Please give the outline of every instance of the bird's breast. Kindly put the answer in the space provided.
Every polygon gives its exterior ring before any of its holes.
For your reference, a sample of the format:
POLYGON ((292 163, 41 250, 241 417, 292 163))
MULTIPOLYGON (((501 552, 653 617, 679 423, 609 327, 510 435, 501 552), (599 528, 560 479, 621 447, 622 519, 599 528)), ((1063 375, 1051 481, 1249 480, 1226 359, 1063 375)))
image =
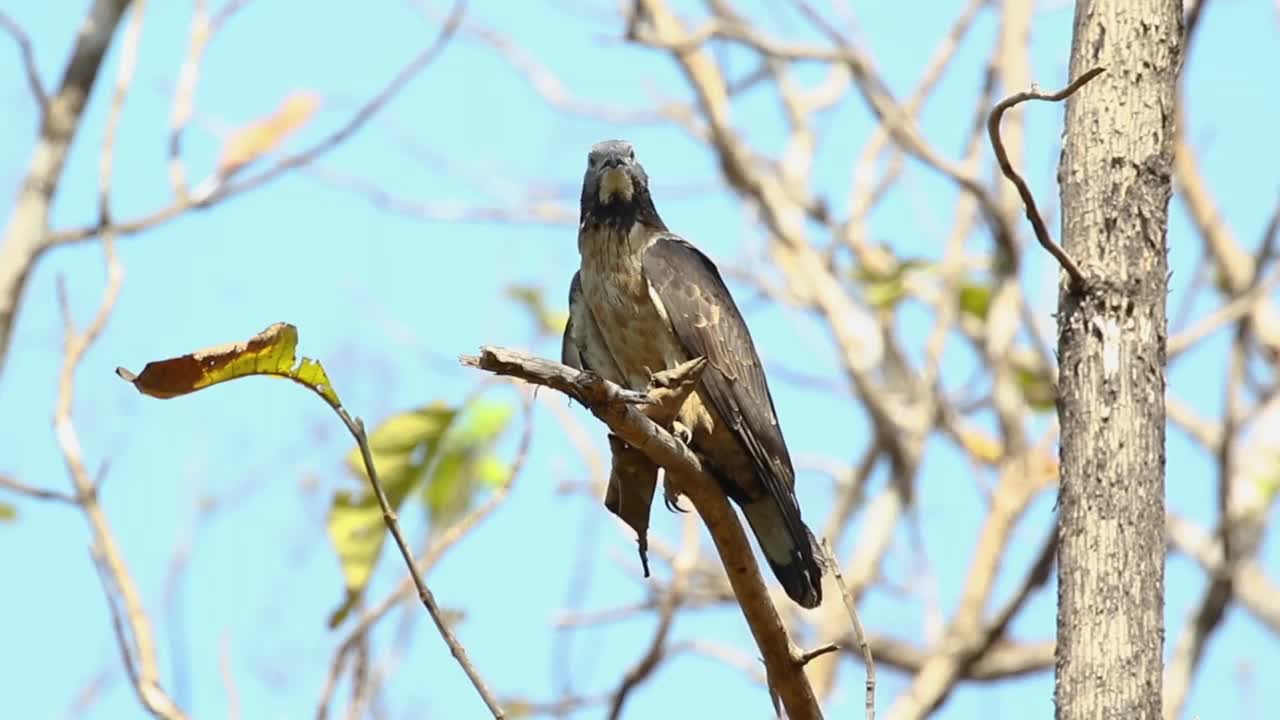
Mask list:
POLYGON ((633 237, 619 237, 612 233, 602 231, 598 233, 584 233, 580 238, 582 296, 596 320, 602 337, 622 376, 606 378, 635 390, 644 390, 648 385, 651 374, 675 366, 687 359, 687 354, 677 340, 661 304, 644 275, 641 261, 644 244, 633 237))

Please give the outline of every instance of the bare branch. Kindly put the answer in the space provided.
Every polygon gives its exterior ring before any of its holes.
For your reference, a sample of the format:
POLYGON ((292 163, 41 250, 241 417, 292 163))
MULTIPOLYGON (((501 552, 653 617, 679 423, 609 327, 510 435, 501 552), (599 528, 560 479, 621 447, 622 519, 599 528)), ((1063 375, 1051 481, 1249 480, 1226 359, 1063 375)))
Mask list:
MULTIPOLYGON (((55 231, 49 234, 47 245, 59 245, 83 241, 110 230, 118 236, 133 235, 172 220, 189 211, 206 209, 234 196, 265 184, 291 170, 306 166, 336 147, 359 130, 439 55, 459 27, 466 5, 466 0, 457 0, 451 13, 433 42, 402 68, 380 91, 357 110, 342 126, 303 151, 282 158, 266 170, 238 181, 222 182, 216 177, 201 185, 200 190, 167 206, 140 217, 107 225, 100 222, 93 225, 55 231)), ((0 311, 0 322, 4 319, 0 311)))
POLYGON ((699 459, 673 436, 633 407, 638 397, 594 374, 580 373, 563 365, 509 349, 485 346, 478 357, 461 357, 462 364, 557 390, 582 403, 613 432, 667 471, 669 479, 690 499, 709 530, 745 618, 764 659, 771 688, 777 692, 790 718, 800 720, 821 717, 821 711, 802 667, 795 663, 796 653, 764 583, 739 520, 718 484, 705 472, 699 459))
POLYGON ((332 406, 356 441, 371 485, 383 514, 383 518, 403 558, 420 600, 428 612, 449 649, 495 719, 502 720, 507 715, 469 658, 465 650, 446 621, 438 604, 419 573, 412 553, 399 526, 397 515, 386 496, 376 471, 363 422, 347 413, 340 405, 332 406))
POLYGON ((48 108, 49 100, 39 73, 30 39, 24 29, 7 13, 0 10, 0 28, 12 36, 18 48, 27 82, 37 108, 38 114, 42 119, 48 108))
POLYGON ((1015 184, 1024 204, 1027 218, 1031 223, 1038 241, 1059 263, 1068 274, 1077 289, 1084 288, 1085 277, 1079 267, 1051 237, 1037 208, 1034 197, 1026 183, 1012 166, 1000 135, 1000 121, 1005 111, 1023 102, 1030 100, 1060 101, 1072 95, 1080 88, 1105 70, 1099 66, 1085 72, 1060 91, 1048 94, 1035 91, 1017 93, 1004 99, 992 109, 988 122, 988 133, 999 165, 1004 175, 1015 184))
MULTIPOLYGON (((100 573, 126 670, 143 707, 156 718, 179 720, 185 716, 159 684, 158 662, 150 620, 147 616, 137 587, 128 569, 98 498, 97 488, 86 467, 72 414, 76 369, 87 351, 104 329, 114 307, 123 281, 123 270, 115 254, 114 237, 107 233, 102 237, 107 269, 107 282, 98 311, 83 332, 76 332, 64 285, 59 283, 59 299, 65 325, 65 346, 54 416, 55 433, 80 504, 92 531, 92 552, 100 573)), ((133 75, 146 2, 135 3, 122 51, 115 90, 107 121, 107 129, 101 150, 99 199, 101 216, 108 217, 110 210, 110 178, 114 145, 114 134, 133 75)))
MULTIPOLYGON (((532 437, 532 396, 526 393, 523 404, 524 426, 506 482, 494 490, 487 500, 436 536, 420 560, 414 565, 417 577, 425 576, 449 551, 506 500, 514 482, 525 466, 532 437)), ((338 645, 317 707, 316 718, 322 720, 327 717, 329 704, 341 673, 349 657, 367 637, 372 628, 394 609, 413 596, 416 590, 415 576, 411 574, 393 591, 363 614, 338 645)))
POLYGON ((187 53, 180 69, 172 103, 170 135, 168 148, 170 181, 177 199, 186 199, 188 192, 185 169, 181 154, 183 133, 193 114, 195 93, 205 49, 213 33, 208 12, 208 0, 195 0, 187 53))
POLYGON ((866 673, 865 688, 865 716, 867 720, 875 720, 875 692, 876 680, 874 660, 863 629, 857 613, 856 601, 852 592, 846 585, 836 557, 828 541, 824 538, 823 547, 826 560, 832 571, 848 614, 857 645, 861 653, 866 673))
POLYGON ((1271 273, 1270 277, 1254 285, 1202 319, 1193 326, 1178 333, 1168 339, 1166 352, 1170 363, 1180 355, 1194 346, 1201 340, 1225 326, 1253 313, 1259 304, 1265 301, 1267 296, 1280 282, 1280 269, 1271 273))
POLYGON ((684 518, 684 535, 681 549, 673 564, 673 577, 659 605, 658 622, 648 649, 632 668, 625 673, 621 683, 612 697, 609 715, 610 720, 619 720, 626 701, 630 693, 652 675, 664 657, 668 639, 675 615, 681 603, 683 590, 689 574, 697 561, 698 547, 697 527, 690 515, 684 518))
POLYGON ((0 247, 0 373, 7 356, 14 322, 23 290, 35 261, 52 243, 48 231, 49 210, 60 181, 67 156, 112 37, 128 4, 128 0, 95 0, 83 21, 58 91, 48 104, 22 187, 6 227, 0 247))
POLYGON ((1208 575, 1215 575, 1230 571, 1232 578, 1232 585, 1236 600, 1242 605, 1260 622, 1276 633, 1280 633, 1280 583, 1268 578, 1256 561, 1250 560, 1238 562, 1232 570, 1228 568, 1224 559, 1220 539, 1211 535, 1192 523, 1170 512, 1166 517, 1166 532, 1169 545, 1195 560, 1208 575))
POLYGON ((1052 477, 1036 464, 1037 453, 1033 448, 1002 463, 1000 483, 992 496, 992 506, 981 528, 959 604, 943 637, 933 650, 929 659, 916 675, 909 690, 896 701, 889 714, 891 718, 924 718, 946 698, 963 675, 965 666, 972 664, 993 644, 1034 587, 1038 587, 1046 557, 1052 560, 1052 549, 1042 552, 1023 586, 1008 606, 1007 617, 998 617, 995 623, 984 622, 983 613, 992 589, 1000 561, 1015 523, 1035 496, 1052 477))
MULTIPOLYGON (((1042 672, 1053 669, 1055 642, 1051 639, 1035 643, 1016 643, 1008 641, 998 641, 963 671, 965 679, 976 681, 991 681, 1008 679, 1042 672)), ((929 662, 934 650, 914 646, 898 639, 870 633, 867 638, 871 652, 880 666, 889 667, 904 673, 915 674, 929 662)), ((856 660, 863 660, 856 648, 856 639, 849 633, 837 640, 856 660)))
POLYGON ((224 632, 219 643, 219 671, 226 694, 227 706, 227 720, 240 720, 241 715, 240 706, 240 696, 236 685, 231 653, 231 635, 224 632))
POLYGON ((47 500, 72 505, 76 505, 80 502, 76 497, 59 491, 43 489, 28 485, 7 474, 0 474, 0 487, 38 500, 47 500))

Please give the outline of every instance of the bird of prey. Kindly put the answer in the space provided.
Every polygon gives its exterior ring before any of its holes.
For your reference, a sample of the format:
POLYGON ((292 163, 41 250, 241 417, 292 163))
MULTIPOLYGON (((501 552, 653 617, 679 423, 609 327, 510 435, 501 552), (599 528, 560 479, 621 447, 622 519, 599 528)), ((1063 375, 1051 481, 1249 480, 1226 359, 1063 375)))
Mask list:
POLYGON ((570 315, 562 350, 564 364, 591 371, 630 390, 645 392, 653 374, 700 356, 708 361, 696 388, 682 408, 675 428, 732 500, 741 507, 772 570, 791 599, 807 609, 820 605, 822 568, 813 535, 805 525, 794 493, 794 470, 779 424, 760 360, 744 320, 713 262, 689 242, 668 230, 654 206, 646 174, 629 142, 614 140, 595 144, 590 151, 582 189, 578 243, 581 261, 570 288, 570 315))

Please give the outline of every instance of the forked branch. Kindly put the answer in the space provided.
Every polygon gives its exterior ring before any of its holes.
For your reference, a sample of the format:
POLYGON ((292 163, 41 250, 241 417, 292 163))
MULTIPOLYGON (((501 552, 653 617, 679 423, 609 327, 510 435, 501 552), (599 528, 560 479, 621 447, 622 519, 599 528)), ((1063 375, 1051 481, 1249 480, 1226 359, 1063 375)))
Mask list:
POLYGON ((769 684, 792 720, 808 720, 823 717, 818 702, 803 669, 804 655, 794 648, 763 581, 743 528, 723 492, 690 450, 634 406, 654 403, 648 396, 626 390, 592 373, 581 373, 564 365, 507 348, 484 346, 478 356, 462 356, 462 364, 554 389, 581 402, 614 433, 666 470, 668 478, 691 500, 711 535, 739 605, 764 660, 769 684))

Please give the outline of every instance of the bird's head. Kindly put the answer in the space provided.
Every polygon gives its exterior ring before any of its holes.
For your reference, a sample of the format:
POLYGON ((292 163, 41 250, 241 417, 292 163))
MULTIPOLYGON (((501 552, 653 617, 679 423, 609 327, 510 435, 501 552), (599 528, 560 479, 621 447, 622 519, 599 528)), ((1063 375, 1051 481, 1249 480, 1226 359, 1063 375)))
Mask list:
POLYGON ((636 220, 652 225, 661 226, 649 192, 647 176, 643 167, 636 159, 634 148, 627 142, 620 140, 610 140, 595 144, 589 152, 581 196, 581 219, 583 223, 617 225, 628 228, 636 220))

